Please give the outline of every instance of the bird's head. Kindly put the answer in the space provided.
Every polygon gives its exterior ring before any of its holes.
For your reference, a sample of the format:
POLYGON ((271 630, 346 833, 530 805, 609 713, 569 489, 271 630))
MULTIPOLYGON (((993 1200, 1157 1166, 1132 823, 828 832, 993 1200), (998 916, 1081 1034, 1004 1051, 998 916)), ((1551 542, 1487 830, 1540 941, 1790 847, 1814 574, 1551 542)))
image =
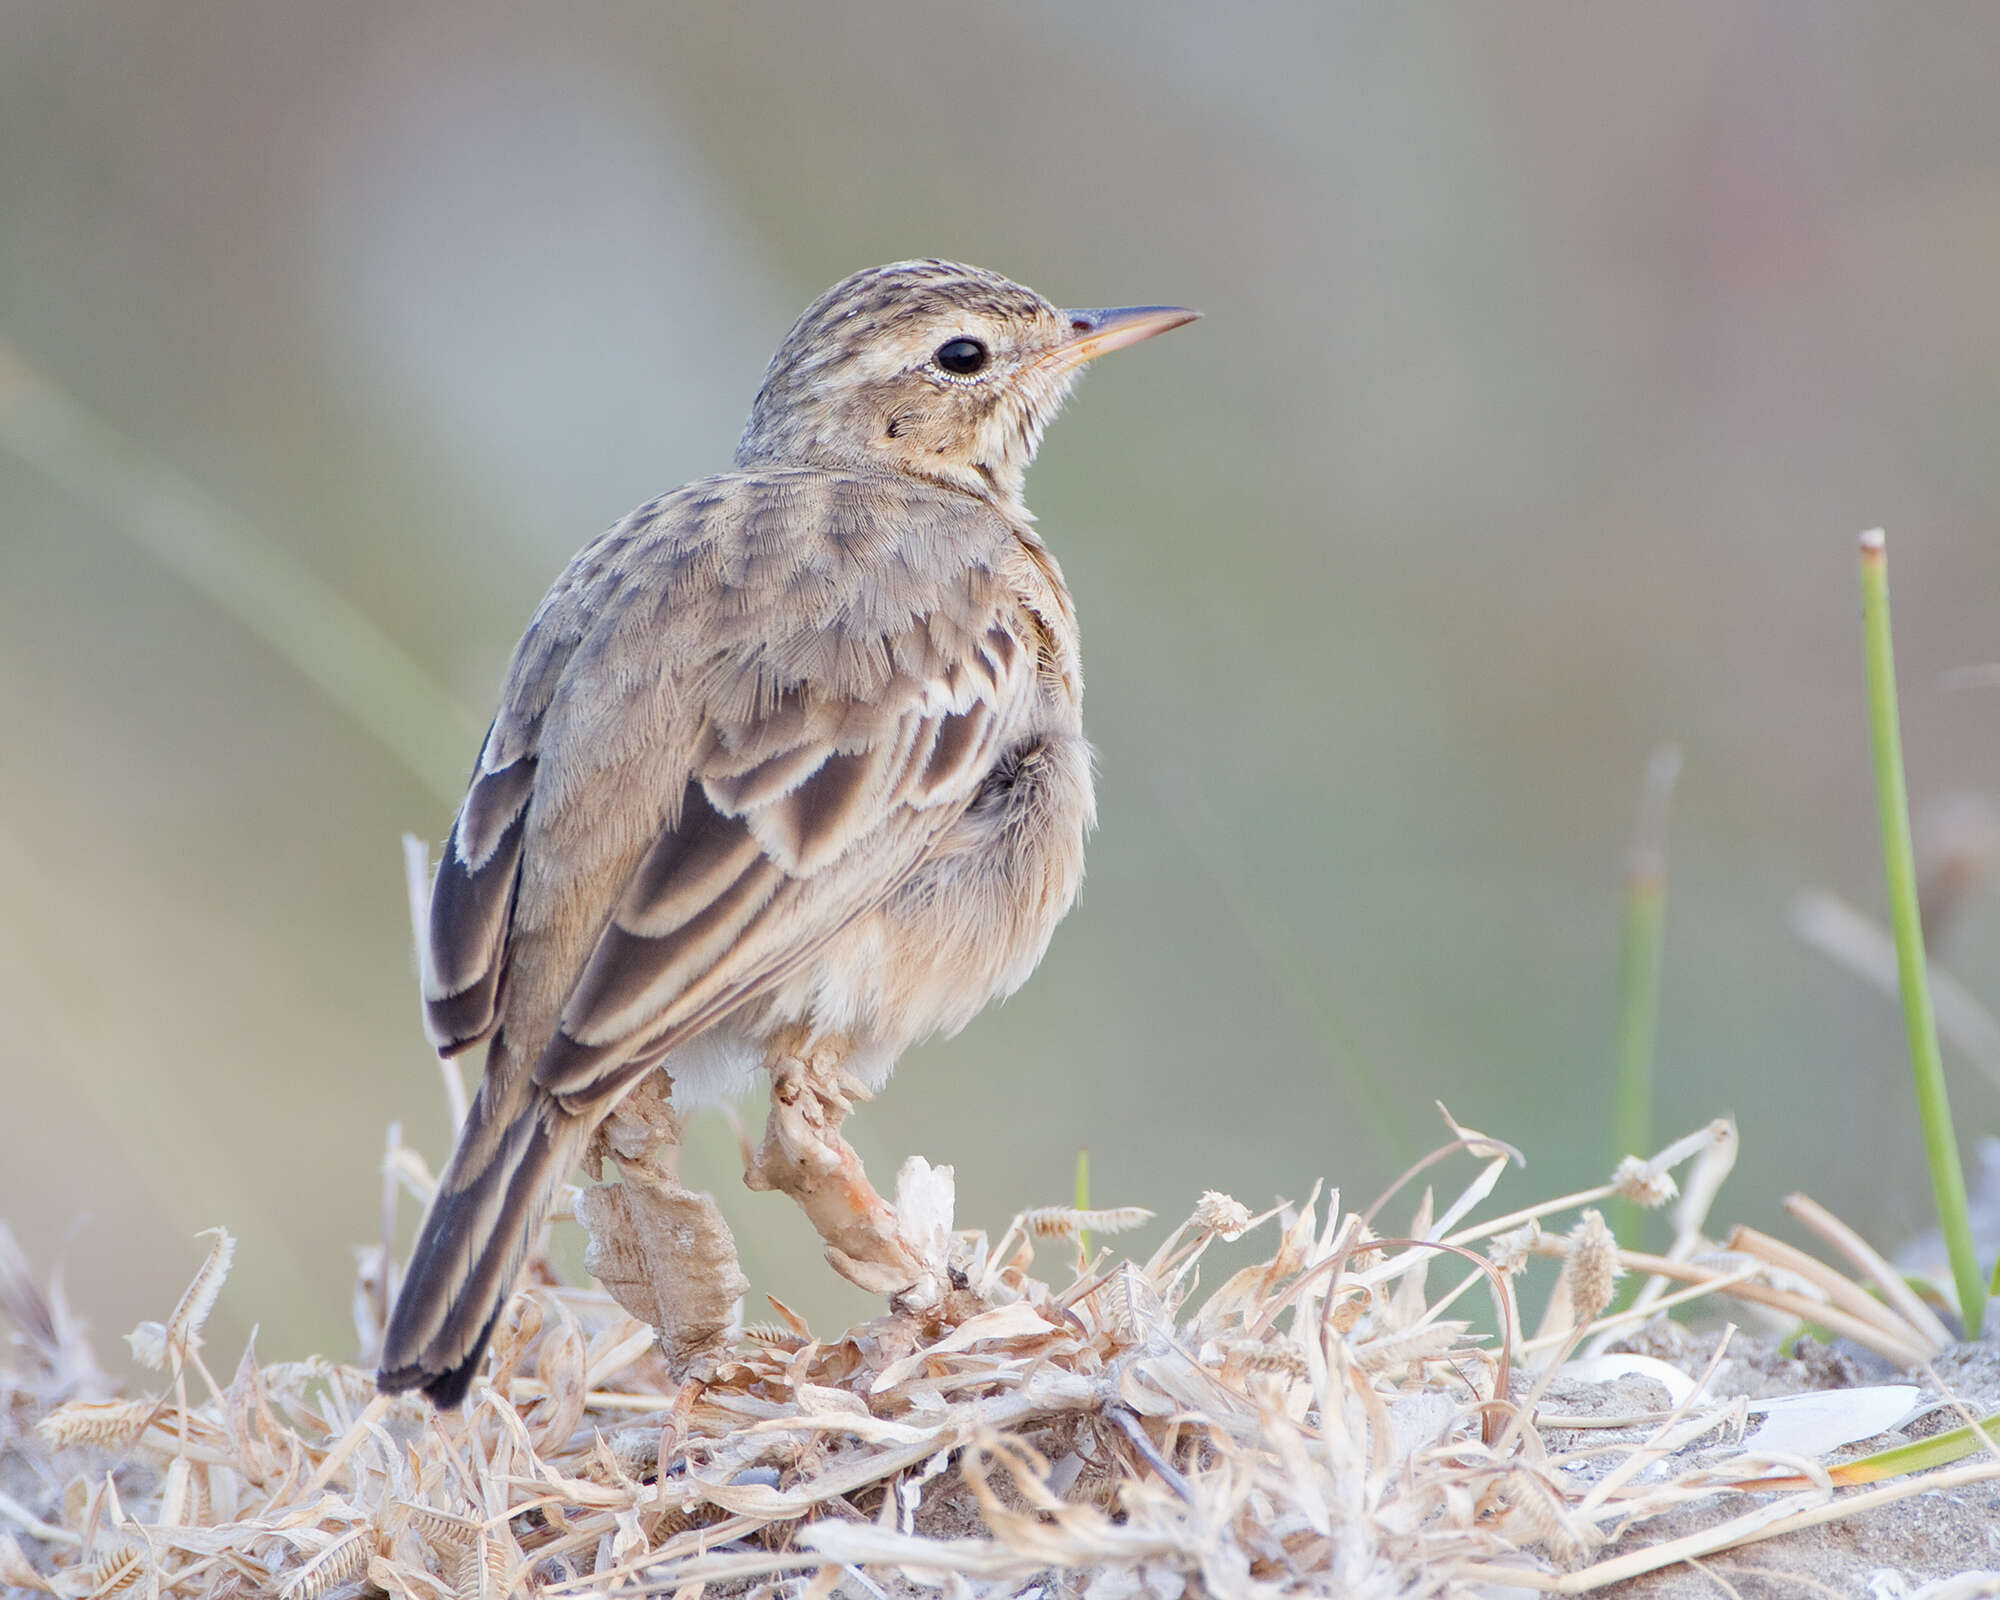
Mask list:
POLYGON ((1050 422, 1088 360, 1192 321, 1199 313, 1171 306, 1063 311, 1023 285, 982 269, 939 260, 918 260, 861 271, 828 289, 799 317, 769 365, 736 454, 740 466, 829 466, 896 469, 978 494, 1018 513, 1024 475, 1050 422))

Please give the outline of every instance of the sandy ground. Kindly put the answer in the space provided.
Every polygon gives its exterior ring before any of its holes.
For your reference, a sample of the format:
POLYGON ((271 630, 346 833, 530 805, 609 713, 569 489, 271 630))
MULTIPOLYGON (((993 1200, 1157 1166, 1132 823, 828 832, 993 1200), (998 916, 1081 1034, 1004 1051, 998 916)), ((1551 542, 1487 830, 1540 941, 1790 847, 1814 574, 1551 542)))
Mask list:
MULTIPOLYGON (((1682 1565, 1632 1581, 1606 1593, 1661 1600, 1830 1595, 1896 1600, 2000 1594, 2000 1483, 1922 1494, 1877 1510, 1748 1546, 1696 1566, 1682 1565)), ((1888 1382, 1916 1384, 1925 1413, 1895 1430, 1856 1443, 1837 1453, 1843 1460, 1963 1426, 1959 1405, 1976 1418, 2000 1411, 2000 1343, 1962 1344, 1926 1367, 1898 1374, 1865 1353, 1804 1342, 1798 1359, 1781 1355, 1775 1341, 1749 1341, 1739 1332, 1711 1382, 1713 1393, 1754 1399, 1888 1382)), ((1708 1364, 1720 1336, 1660 1321, 1614 1348, 1657 1357, 1695 1377, 1708 1364)), ((1770 1496, 1749 1495, 1651 1519, 1599 1558, 1674 1538, 1741 1514, 1770 1496)), ((1567 1413, 1588 1414, 1594 1405, 1612 1413, 1648 1403, 1645 1378, 1627 1378, 1551 1394, 1567 1413)), ((1665 1399, 1664 1391, 1652 1384, 1652 1405, 1665 1399)))

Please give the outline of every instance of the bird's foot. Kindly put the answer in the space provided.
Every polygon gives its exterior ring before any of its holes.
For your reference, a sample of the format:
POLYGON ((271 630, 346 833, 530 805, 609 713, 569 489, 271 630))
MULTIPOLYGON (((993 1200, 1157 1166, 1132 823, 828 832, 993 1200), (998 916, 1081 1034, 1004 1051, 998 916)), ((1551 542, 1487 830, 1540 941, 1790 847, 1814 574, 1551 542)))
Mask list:
POLYGON ((855 1151, 839 1131, 855 1100, 872 1097, 842 1066, 843 1051, 832 1041, 783 1051, 773 1059, 771 1107, 765 1135, 745 1174, 749 1188, 787 1193, 801 1206, 823 1239, 827 1260, 841 1275, 867 1291, 901 1300, 921 1293, 929 1273, 902 1234, 895 1211, 872 1186, 855 1151))
POLYGON ((712 1198, 681 1186, 674 1170, 682 1133, 663 1077, 643 1082, 606 1120, 593 1143, 593 1154, 613 1156, 620 1171, 619 1181, 585 1189, 576 1212, 590 1234, 585 1264, 622 1308, 654 1328, 671 1369, 684 1376, 721 1346, 737 1300, 749 1290, 729 1230, 712 1198))

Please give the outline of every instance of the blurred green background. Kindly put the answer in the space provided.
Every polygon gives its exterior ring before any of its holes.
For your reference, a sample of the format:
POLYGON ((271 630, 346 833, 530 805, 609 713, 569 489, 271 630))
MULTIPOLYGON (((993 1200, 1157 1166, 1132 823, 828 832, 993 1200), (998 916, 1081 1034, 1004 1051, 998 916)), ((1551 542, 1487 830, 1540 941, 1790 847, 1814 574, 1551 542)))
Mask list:
MULTIPOLYGON (((767 355, 809 297, 859 265, 935 252, 1006 270, 1064 303, 1189 302, 1206 322, 1097 370, 1045 447, 1030 496, 1079 596, 1103 808, 1085 895, 1035 981, 957 1041, 920 1050, 852 1130, 883 1182, 908 1151, 958 1166, 962 1220, 997 1229, 1017 1207, 1066 1199, 1076 1146, 1091 1146, 1097 1198, 1182 1215, 1205 1186, 1260 1203, 1325 1176, 1359 1200, 1437 1137, 1433 1099, 1530 1154, 1517 1199, 1593 1180, 1607 1168, 1622 858, 1648 749, 1682 743, 1659 1062, 1661 1139, 1733 1110, 1746 1146, 1722 1211, 1761 1224, 1800 1185, 1888 1244, 1926 1220, 1929 1201, 1894 1008, 1794 940, 1788 905, 1814 884, 1880 905, 1852 538, 1888 525, 1914 797, 2000 786, 2000 689, 1950 687, 1950 669, 2000 657, 2000 8, 1989 4, 986 5, 745 3, 722 7, 14 0, 0 14, 0 338, 118 441, 71 483, 0 449, 0 1209, 107 1336, 170 1307, 216 1222, 243 1240, 215 1338, 261 1323, 266 1356, 350 1352, 351 1247, 376 1237, 384 1124, 442 1160, 447 1118, 418 1025, 397 836, 443 836, 449 808, 276 652, 131 540, 117 514, 121 475, 150 460, 287 552, 401 645, 464 707, 430 767, 463 771, 518 629, 569 552, 640 500, 725 464, 767 355)), ((753 1279, 821 1319, 857 1311, 786 1202, 740 1189, 727 1129, 706 1118, 689 1161, 735 1221, 753 1279)), ((2000 915, 1975 900, 1947 955, 1975 990, 2000 996, 2000 915)), ((1961 1125, 1992 1128, 2000 1095, 1954 1061, 1961 1125)), ((0 376, 0 417, 18 424, 31 389, 0 376)))

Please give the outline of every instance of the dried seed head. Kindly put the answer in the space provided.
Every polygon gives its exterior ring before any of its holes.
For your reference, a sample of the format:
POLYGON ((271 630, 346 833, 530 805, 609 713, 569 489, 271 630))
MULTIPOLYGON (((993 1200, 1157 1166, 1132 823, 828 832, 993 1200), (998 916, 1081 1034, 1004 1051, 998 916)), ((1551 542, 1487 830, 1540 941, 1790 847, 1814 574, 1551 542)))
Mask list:
POLYGON ((1489 1242, 1487 1253, 1489 1258, 1502 1274, 1511 1277, 1524 1269, 1543 1237, 1539 1222, 1531 1220, 1519 1227, 1496 1236, 1489 1242))
POLYGON ((1224 1348, 1227 1360, 1249 1371, 1278 1373, 1292 1378, 1301 1378, 1307 1375, 1308 1365, 1302 1352, 1283 1344, 1253 1340, 1230 1341, 1224 1348))
POLYGON ((168 1356, 168 1343, 166 1326, 159 1321, 141 1321, 125 1338, 135 1360, 150 1370, 159 1371, 166 1367, 168 1356))
POLYGON ((1558 1499, 1548 1486, 1532 1473, 1516 1471, 1508 1474, 1501 1484, 1498 1499, 1506 1517, 1516 1526, 1509 1531, 1520 1544, 1542 1544, 1559 1561, 1570 1562, 1583 1552, 1584 1546, 1576 1531, 1563 1516, 1558 1499))
POLYGON ((1678 1193, 1677 1185, 1668 1171, 1648 1160, 1628 1155, 1619 1163, 1612 1180, 1619 1198, 1647 1209, 1655 1209, 1672 1201, 1678 1193))
POLYGON ((428 1544, 455 1550, 476 1541, 480 1530, 480 1524, 472 1519, 451 1514, 429 1506, 411 1504, 406 1507, 405 1525, 428 1544))
POLYGON ((109 1448, 125 1448, 135 1441, 156 1409, 152 1403, 144 1401, 112 1401, 108 1402, 72 1402, 51 1413, 39 1422, 36 1429, 51 1447, 58 1450, 86 1444, 109 1448))
POLYGON ((311 1600, 336 1586, 357 1577, 366 1569, 373 1550, 374 1528, 364 1525, 336 1538, 281 1585, 278 1592, 281 1600, 311 1600))
POLYGON ((766 1322, 747 1325, 742 1331, 743 1338, 750 1342, 788 1353, 796 1351, 808 1343, 809 1339, 789 1326, 766 1322))
POLYGON ((1452 1354, 1470 1326, 1463 1321, 1439 1321, 1412 1330, 1390 1333, 1353 1346, 1352 1355, 1363 1370, 1372 1372, 1413 1365, 1452 1354))
POLYGON ((1586 1325, 1608 1306, 1623 1269, 1614 1237, 1599 1210, 1585 1210, 1569 1236, 1566 1269, 1577 1323, 1586 1325))
POLYGON ((144 1575, 145 1563, 144 1555, 140 1550, 127 1546, 102 1558, 89 1570, 89 1585, 83 1590, 95 1600, 121 1593, 133 1586, 144 1575))
POLYGON ((1219 1191, 1209 1190, 1203 1192, 1193 1215, 1195 1225, 1216 1234, 1227 1242, 1233 1241, 1244 1233, 1251 1224, 1252 1214, 1248 1208, 1232 1197, 1219 1191))
POLYGON ((484 1591, 486 1570, 482 1539, 477 1538, 453 1548, 450 1569, 455 1600, 481 1600, 484 1591))
POLYGON ((1108 1331, 1121 1343, 1135 1343, 1144 1338, 1148 1330, 1135 1270, 1126 1262, 1107 1280, 1100 1292, 1108 1331))
POLYGON ((213 1240, 208 1255, 171 1315, 164 1331, 166 1346, 177 1356, 200 1345, 200 1332, 213 1308, 230 1271, 235 1249, 235 1239, 224 1228, 205 1229, 195 1237, 213 1240))
POLYGON ((1084 1210, 1071 1207, 1040 1207, 1021 1214, 1020 1223, 1030 1233, 1039 1238, 1075 1238, 1080 1231, 1111 1233, 1126 1231, 1150 1220, 1154 1213, 1138 1206, 1084 1210))

